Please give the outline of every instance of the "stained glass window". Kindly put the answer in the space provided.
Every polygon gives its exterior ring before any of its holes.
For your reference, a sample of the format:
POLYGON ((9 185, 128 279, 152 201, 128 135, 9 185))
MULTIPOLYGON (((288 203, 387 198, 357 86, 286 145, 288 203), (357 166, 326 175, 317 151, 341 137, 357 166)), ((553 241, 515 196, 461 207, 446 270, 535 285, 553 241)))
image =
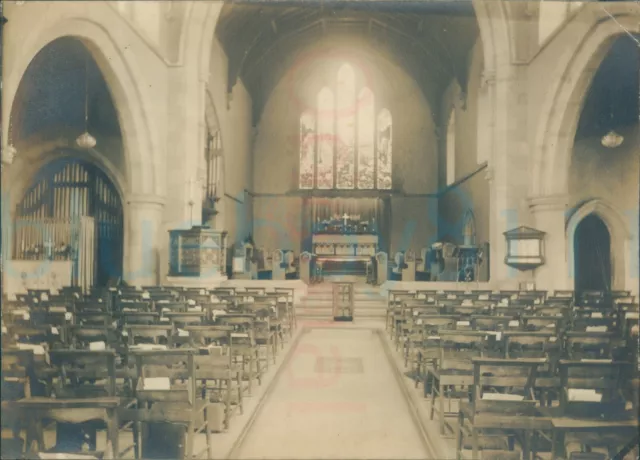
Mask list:
POLYGON ((379 112, 376 120, 375 94, 367 87, 359 88, 355 71, 351 65, 343 64, 338 71, 333 85, 322 88, 317 95, 317 106, 315 111, 309 110, 304 112, 300 119, 300 166, 299 185, 300 189, 375 189, 391 189, 392 149, 392 121, 390 111, 385 109, 379 112))
POLYGON ((354 189, 355 175, 355 77, 352 67, 346 64, 340 68, 338 73, 337 86, 336 117, 337 115, 336 164, 336 187, 342 189, 354 189))
POLYGON ((320 92, 318 96, 318 116, 317 124, 318 128, 317 147, 317 179, 316 186, 320 189, 329 189, 333 188, 334 159, 335 133, 335 106, 333 93, 329 88, 325 87, 320 92))
POLYGON ((365 87, 360 91, 358 99, 358 189, 374 189, 374 171, 375 173, 374 152, 375 118, 373 93, 369 88, 365 87))
POLYGON ((316 138, 315 133, 315 114, 311 111, 307 111, 302 116, 300 120, 300 180, 299 185, 301 189, 312 189, 314 185, 315 173, 315 142, 316 138))
POLYGON ((378 115, 377 132, 377 189, 391 189, 392 151, 392 118, 389 110, 383 108, 378 115))

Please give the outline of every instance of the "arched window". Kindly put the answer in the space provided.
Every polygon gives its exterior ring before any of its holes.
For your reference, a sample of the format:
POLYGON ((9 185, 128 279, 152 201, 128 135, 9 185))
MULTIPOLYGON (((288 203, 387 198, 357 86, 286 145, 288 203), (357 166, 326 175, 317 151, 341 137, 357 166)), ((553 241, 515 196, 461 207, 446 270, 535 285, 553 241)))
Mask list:
POLYGON ((375 124, 374 99, 373 94, 369 88, 365 87, 360 92, 358 100, 358 188, 363 189, 374 189, 375 158, 374 131, 375 124))
POLYGON ((333 189, 334 167, 335 125, 334 119, 335 115, 335 108, 333 92, 329 88, 325 87, 320 92, 318 96, 318 119, 317 124, 318 128, 317 145, 317 171, 316 186, 320 189, 333 189))
POLYGON ((315 151, 316 129, 316 120, 313 112, 307 111, 301 116, 300 123, 300 164, 299 187, 302 189, 310 189, 314 187, 315 171, 315 151))
POLYGON ((472 210, 467 210, 464 218, 463 237, 464 245, 468 246, 472 246, 476 244, 476 236, 475 219, 472 210))
POLYGON ((455 170, 455 107, 452 107, 447 124, 446 139, 446 184, 451 185, 455 180, 456 175, 455 170))
POLYGON ((377 187, 380 189, 391 189, 392 152, 392 120, 390 112, 385 108, 378 114, 378 162, 377 187))
POLYGON ((340 189, 353 189, 355 185, 355 106, 356 99, 355 86, 355 76, 352 67, 345 64, 339 69, 337 80, 337 107, 336 114, 337 118, 336 159, 336 187, 340 189))
POLYGON ((335 91, 329 86, 323 87, 317 95, 317 106, 315 111, 305 111, 300 118, 300 139, 299 151, 300 157, 299 188, 304 189, 391 189, 391 113, 386 109, 382 109, 376 119, 375 99, 372 91, 367 87, 358 88, 356 75, 352 66, 345 64, 338 69, 335 82, 335 91))

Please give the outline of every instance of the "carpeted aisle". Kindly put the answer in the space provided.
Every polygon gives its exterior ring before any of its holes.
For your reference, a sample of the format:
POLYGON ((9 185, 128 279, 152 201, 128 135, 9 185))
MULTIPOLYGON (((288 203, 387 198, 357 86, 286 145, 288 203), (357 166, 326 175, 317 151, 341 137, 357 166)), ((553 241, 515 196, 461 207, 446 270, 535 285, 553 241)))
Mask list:
POLYGON ((391 458, 414 459, 427 459, 420 434, 412 419, 405 400, 376 331, 364 329, 338 328, 317 328, 304 333, 293 354, 285 366, 242 442, 232 454, 233 458, 250 459, 387 459, 391 458))

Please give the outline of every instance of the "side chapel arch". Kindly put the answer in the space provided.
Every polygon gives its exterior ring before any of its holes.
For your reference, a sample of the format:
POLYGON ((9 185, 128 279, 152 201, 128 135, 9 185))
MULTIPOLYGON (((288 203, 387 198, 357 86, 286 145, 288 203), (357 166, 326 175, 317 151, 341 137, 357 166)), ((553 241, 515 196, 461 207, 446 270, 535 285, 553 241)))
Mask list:
MULTIPOLYGON (((571 159, 574 137, 579 120, 583 102, 587 95, 589 86, 594 75, 616 38, 622 34, 624 28, 631 33, 640 33, 640 22, 630 13, 624 11, 614 14, 616 21, 608 17, 603 10, 600 14, 600 18, 594 17, 593 10, 578 13, 575 20, 593 21, 593 26, 574 43, 561 42, 556 45, 576 50, 565 67, 561 69, 561 74, 549 79, 553 87, 547 93, 538 124, 533 152, 533 174, 531 190, 531 196, 542 196, 566 193, 568 188, 568 176, 571 159), (586 19, 583 15, 588 15, 594 19, 586 19)), ((611 10, 615 9, 616 5, 611 5, 611 10)))
MULTIPOLYGON (((127 192, 132 195, 161 195, 162 187, 159 180, 162 163, 154 152, 159 152, 159 147, 151 134, 152 130, 150 119, 147 115, 150 106, 144 98, 140 89, 143 79, 138 76, 143 75, 136 63, 124 56, 122 48, 108 31, 118 28, 101 22, 109 22, 110 18, 100 21, 97 17, 92 19, 61 18, 49 27, 36 28, 35 30, 42 30, 42 34, 28 34, 20 39, 20 52, 11 53, 14 57, 13 61, 5 63, 5 68, 13 70, 5 75, 3 94, 7 105, 3 105, 3 112, 8 115, 16 102, 16 93, 28 66, 41 49, 58 38, 69 36, 79 39, 85 46, 96 63, 106 82, 117 110, 119 126, 121 127, 126 168, 127 192)), ((3 134, 7 139, 9 122, 3 128, 3 134)), ((89 9, 88 14, 100 15, 100 11, 89 9)))

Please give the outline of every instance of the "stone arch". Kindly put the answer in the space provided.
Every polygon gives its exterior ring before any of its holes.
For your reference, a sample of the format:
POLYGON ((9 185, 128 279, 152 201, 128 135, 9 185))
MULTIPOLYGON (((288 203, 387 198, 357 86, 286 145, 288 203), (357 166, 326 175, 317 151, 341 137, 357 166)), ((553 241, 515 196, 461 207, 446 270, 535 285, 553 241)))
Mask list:
MULTIPOLYGON (((8 115, 17 101, 16 93, 28 66, 38 52, 54 40, 64 37, 72 37, 80 40, 86 47, 103 75, 115 105, 122 134, 127 178, 126 191, 132 194, 161 194, 160 168, 162 163, 157 157, 158 147, 151 134, 150 117, 148 117, 149 105, 141 93, 140 86, 143 80, 139 77, 142 73, 136 63, 125 56, 123 48, 116 44, 108 26, 98 22, 92 18, 61 18, 49 26, 35 27, 34 30, 41 30, 41 33, 26 36, 20 45, 20 53, 14 53, 14 60, 4 65, 12 71, 5 76, 4 94, 7 105, 3 107, 3 112, 8 115)), ((3 135, 7 136, 9 122, 3 129, 3 135)), ((116 30, 115 26, 110 30, 116 30)))
POLYGON ((574 248, 574 242, 576 230, 581 221, 589 215, 595 215, 601 219, 609 232, 611 244, 612 289, 634 289, 638 286, 632 286, 630 281, 631 275, 630 271, 632 260, 631 247, 632 233, 627 223, 620 212, 612 205, 600 199, 593 199, 579 205, 567 219, 565 232, 568 267, 568 276, 570 283, 574 278, 574 263, 575 259, 574 248))
MULTIPOLYGON (((629 13, 622 12, 616 15, 615 21, 608 16, 600 19, 596 18, 591 28, 574 43, 561 42, 556 45, 564 48, 576 50, 557 78, 549 78, 553 86, 547 93, 538 124, 533 152, 533 173, 531 189, 531 196, 541 196, 566 193, 568 186, 568 173, 570 165, 573 141, 583 103, 593 76, 616 38, 625 33, 624 29, 633 32, 640 32, 640 23, 629 13)), ((578 13, 582 20, 588 20, 578 13)))
POLYGON ((99 147, 81 151, 73 147, 69 147, 67 142, 54 141, 36 146, 30 156, 29 164, 23 164, 21 169, 11 171, 14 178, 9 186, 11 214, 15 209, 16 205, 30 185, 35 175, 49 163, 61 158, 75 158, 80 159, 99 168, 113 184, 117 191, 123 204, 126 204, 127 190, 127 178, 110 160, 100 153, 99 147), (22 180, 14 180, 18 177, 22 180))
POLYGON ((498 147, 498 143, 503 136, 496 136, 495 131, 500 123, 506 123, 499 119, 499 115, 507 116, 506 111, 499 110, 500 107, 506 107, 508 100, 505 85, 496 85, 496 81, 503 78, 502 73, 509 68, 511 52, 511 38, 508 25, 508 15, 505 9, 504 2, 487 2, 483 0, 474 0, 473 3, 479 28, 483 55, 483 68, 479 91, 478 110, 478 149, 488 152, 484 159, 491 163, 493 153, 498 147))

